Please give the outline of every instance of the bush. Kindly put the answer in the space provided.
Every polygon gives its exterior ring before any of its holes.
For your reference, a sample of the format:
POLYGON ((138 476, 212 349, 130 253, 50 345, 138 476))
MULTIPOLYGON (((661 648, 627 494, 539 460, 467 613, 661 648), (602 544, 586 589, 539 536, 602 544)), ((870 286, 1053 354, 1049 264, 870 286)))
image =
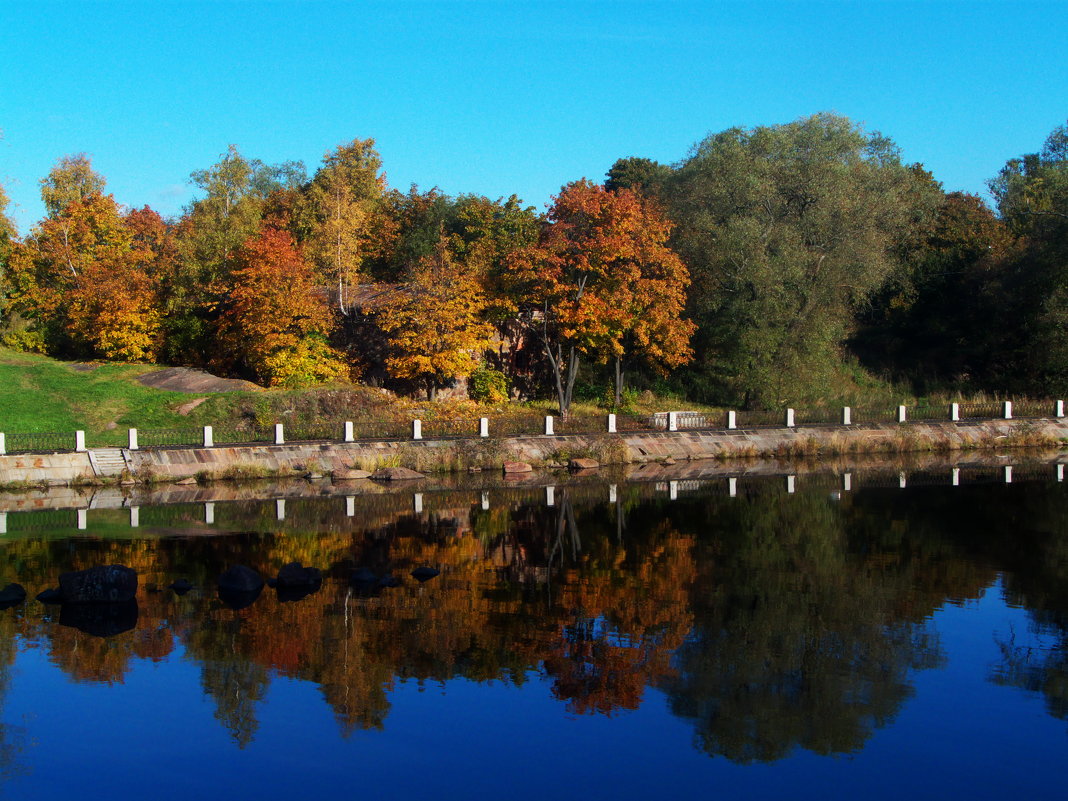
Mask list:
POLYGON ((509 398, 509 386, 507 377, 500 371, 484 367, 480 367, 470 374, 468 395, 472 400, 483 403, 499 403, 506 402, 509 398))

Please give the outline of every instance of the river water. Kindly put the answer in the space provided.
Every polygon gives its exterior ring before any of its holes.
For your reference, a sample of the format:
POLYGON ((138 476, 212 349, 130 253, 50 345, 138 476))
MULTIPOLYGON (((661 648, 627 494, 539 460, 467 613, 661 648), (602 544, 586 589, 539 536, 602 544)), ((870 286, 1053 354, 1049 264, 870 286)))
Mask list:
POLYGON ((0 584, 18 580, 30 593, 29 601, 0 611, 0 794, 13 799, 342 797, 466 799, 623 798, 948 798, 1063 797, 1068 731, 1068 491, 1050 464, 1006 474, 1003 470, 839 473, 657 481, 589 480, 554 487, 451 488, 343 497, 257 498, 253 487, 239 501, 144 506, 114 509, 9 512, 0 546, 0 584), (33 599, 63 572, 113 562, 136 568, 140 583, 135 611, 47 606, 33 599), (323 569, 323 586, 304 597, 281 597, 269 587, 243 609, 220 602, 214 580, 231 564, 248 564, 267 577, 292 560, 323 569), (349 581, 359 568, 396 579, 396 587, 349 581), (195 586, 182 597, 165 587, 181 577, 195 586), (441 571, 423 583, 409 575, 418 566, 441 571))

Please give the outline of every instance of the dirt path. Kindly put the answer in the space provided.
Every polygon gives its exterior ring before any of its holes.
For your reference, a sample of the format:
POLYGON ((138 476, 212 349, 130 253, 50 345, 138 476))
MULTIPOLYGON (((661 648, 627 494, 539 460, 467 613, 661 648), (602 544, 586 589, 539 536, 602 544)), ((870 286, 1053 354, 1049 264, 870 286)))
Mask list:
POLYGON ((138 377, 139 382, 152 388, 193 394, 242 391, 257 391, 263 388, 249 381, 237 379, 225 379, 197 369, 181 367, 173 367, 145 374, 138 377))

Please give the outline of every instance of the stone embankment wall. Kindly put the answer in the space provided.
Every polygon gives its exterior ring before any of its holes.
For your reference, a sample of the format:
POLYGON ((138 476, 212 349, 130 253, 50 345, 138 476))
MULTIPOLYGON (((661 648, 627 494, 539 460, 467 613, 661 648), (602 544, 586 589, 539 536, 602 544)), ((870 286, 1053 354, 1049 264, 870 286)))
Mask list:
MULTIPOLYGON (((450 439, 407 441, 304 443, 238 446, 122 449, 127 475, 137 481, 173 481, 192 477, 209 478, 290 475, 306 471, 326 474, 344 469, 399 465, 425 471, 501 466, 506 460, 525 461, 538 466, 561 462, 572 456, 591 456, 604 463, 648 463, 667 459, 686 460, 755 456, 824 456, 837 453, 885 453, 994 447, 1047 446, 1068 440, 1068 420, 1055 418, 974 421, 806 426, 775 428, 516 437, 507 439, 450 439)), ((118 470, 101 471, 103 460, 88 453, 0 455, 0 485, 64 485, 118 478, 118 470)))

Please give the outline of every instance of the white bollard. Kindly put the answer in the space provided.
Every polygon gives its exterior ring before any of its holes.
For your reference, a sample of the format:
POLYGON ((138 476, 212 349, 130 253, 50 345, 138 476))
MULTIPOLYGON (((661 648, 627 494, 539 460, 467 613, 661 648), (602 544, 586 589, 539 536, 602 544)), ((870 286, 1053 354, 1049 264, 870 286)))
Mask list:
POLYGON ((344 442, 350 443, 354 441, 354 425, 352 421, 346 421, 344 424, 344 442))
POLYGON ((276 499, 276 519, 279 521, 283 521, 285 518, 285 499, 276 499))
POLYGON ((1003 419, 1012 419, 1013 404, 1012 401, 1003 401, 1003 419))
POLYGON ((481 494, 481 509, 484 511, 488 511, 490 508, 490 493, 487 491, 483 491, 481 494))
POLYGON ((78 530, 86 530, 87 526, 87 509, 81 508, 77 510, 77 526, 78 530))
POLYGON ((555 505, 555 486, 546 486, 545 489, 546 506, 551 507, 555 505))
POLYGON ((792 494, 795 492, 795 475, 787 475, 786 478, 786 483, 787 493, 792 494))
POLYGON ((0 512, 0 535, 7 535, 7 512, 0 512))
POLYGON ((414 493, 413 502, 413 509, 416 514, 421 514, 423 511, 423 497, 422 493, 414 493))
POLYGON ((678 480, 670 480, 669 483, 669 499, 673 501, 677 500, 678 494, 678 480))
POLYGON ((906 422, 907 418, 907 407, 903 405, 898 406, 897 420, 900 424, 906 422))
POLYGON ((959 403, 953 402, 955 403, 951 403, 950 410, 950 420, 955 422, 960 420, 960 412, 959 403))
POLYGON ((346 496, 345 500, 346 502, 346 517, 355 517, 355 496, 346 496))
POLYGON ((422 427, 421 420, 415 418, 412 422, 412 440, 422 440, 422 427))
POLYGON ((951 475, 951 486, 960 486, 960 468, 953 467, 951 475))
POLYGON ((206 502, 204 505, 204 521, 206 525, 213 525, 215 521, 215 504, 211 502, 206 502))
POLYGON ((130 428, 128 431, 128 450, 139 450, 138 439, 138 432, 136 428, 130 428))
POLYGON ((139 527, 139 507, 135 506, 131 506, 129 509, 129 524, 131 528, 139 527))
POLYGON ((1012 477, 1013 467, 1010 465, 1005 465, 1003 471, 1004 479, 1004 483, 1008 484, 1012 484, 1012 477))
POLYGON ((210 448, 214 446, 213 437, 213 427, 209 425, 203 426, 203 447, 210 448))
POLYGON ((279 423, 274 425, 274 444, 279 445, 284 444, 284 429, 283 424, 279 423))
POLYGON ((544 433, 547 437, 554 434, 554 425, 552 416, 545 416, 544 433))
POLYGON ((480 419, 479 436, 482 438, 489 438, 489 418, 483 417, 480 419))
POLYGON ((795 413, 793 408, 787 408, 785 411, 785 426, 791 428, 795 426, 795 413))
POLYGON ((844 473, 842 477, 842 491, 847 492, 851 491, 852 475, 851 473, 844 473))
POLYGON ((842 410, 842 425, 851 425, 851 407, 845 406, 842 410))
POLYGON ((678 431, 678 412, 668 412, 668 431, 678 431))
POLYGON ((75 431, 75 452, 85 452, 86 450, 85 432, 81 430, 75 431))
POLYGON ((6 447, 5 434, 0 431, 0 456, 6 455, 6 447))
POLYGON ((728 489, 729 497, 737 497, 737 477, 728 477, 728 489))
POLYGON ((617 492, 617 484, 610 484, 608 488, 608 497, 609 503, 616 503, 618 495, 617 492))
POLYGON ((737 428, 737 416, 736 411, 730 409, 727 413, 727 423, 726 425, 728 430, 732 430, 737 428))
POLYGON ((1063 400, 1057 400, 1055 403, 1054 414, 1056 418, 1061 418, 1065 417, 1065 404, 1063 400))
POLYGON ((617 419, 615 414, 611 413, 607 415, 607 433, 617 433, 617 419))

